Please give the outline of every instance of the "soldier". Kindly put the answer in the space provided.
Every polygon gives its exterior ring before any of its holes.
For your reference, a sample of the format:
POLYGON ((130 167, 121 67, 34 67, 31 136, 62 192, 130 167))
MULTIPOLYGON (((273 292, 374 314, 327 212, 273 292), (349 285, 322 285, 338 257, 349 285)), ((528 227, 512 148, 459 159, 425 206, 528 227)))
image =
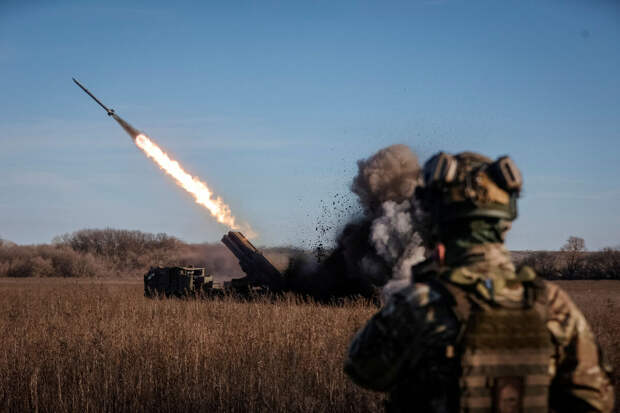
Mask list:
POLYGON ((432 221, 436 248, 434 256, 412 268, 412 283, 393 294, 385 305, 353 338, 344 367, 345 371, 357 384, 370 389, 390 393, 386 405, 388 411, 449 412, 611 412, 613 408, 613 388, 591 329, 580 311, 564 291, 555 285, 541 280, 529 266, 516 270, 503 243, 506 232, 517 215, 517 200, 521 187, 521 175, 509 157, 502 157, 495 161, 474 153, 447 154, 439 152, 424 165, 424 185, 417 193, 432 221))

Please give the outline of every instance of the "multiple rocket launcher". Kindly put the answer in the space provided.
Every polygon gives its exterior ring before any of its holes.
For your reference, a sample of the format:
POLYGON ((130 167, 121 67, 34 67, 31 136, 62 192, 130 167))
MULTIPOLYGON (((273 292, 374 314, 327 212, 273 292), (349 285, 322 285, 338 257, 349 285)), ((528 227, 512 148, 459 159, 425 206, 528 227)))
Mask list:
POLYGON ((237 258, 242 269, 247 275, 243 280, 250 285, 267 287, 272 291, 281 291, 286 289, 285 279, 283 275, 263 253, 254 246, 241 232, 229 231, 228 234, 224 235, 221 241, 237 258))

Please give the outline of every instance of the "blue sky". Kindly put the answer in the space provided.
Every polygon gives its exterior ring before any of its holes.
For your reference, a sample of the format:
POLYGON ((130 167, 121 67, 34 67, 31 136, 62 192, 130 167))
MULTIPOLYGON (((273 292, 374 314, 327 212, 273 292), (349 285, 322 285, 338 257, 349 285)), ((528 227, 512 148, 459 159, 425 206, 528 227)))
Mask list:
POLYGON ((394 2, 299 2, 21 1, 3 0, 0 9, 0 237, 20 243, 48 243, 54 236, 83 228, 109 227, 168 233, 190 242, 217 241, 226 230, 152 165, 113 121, 70 81, 74 75, 121 116, 153 138, 193 174, 202 178, 229 204, 237 217, 250 223, 260 235, 258 244, 311 246, 319 237, 317 223, 336 228, 343 222, 342 207, 331 203, 344 197, 354 204, 347 188, 356 170, 355 162, 392 143, 408 143, 424 160, 437 151, 475 150, 494 157, 509 153, 521 168, 526 182, 520 213, 507 244, 512 249, 558 249, 570 235, 582 236, 590 249, 620 245, 620 48, 620 5, 611 1, 564 1, 472 2, 445 0, 394 2))

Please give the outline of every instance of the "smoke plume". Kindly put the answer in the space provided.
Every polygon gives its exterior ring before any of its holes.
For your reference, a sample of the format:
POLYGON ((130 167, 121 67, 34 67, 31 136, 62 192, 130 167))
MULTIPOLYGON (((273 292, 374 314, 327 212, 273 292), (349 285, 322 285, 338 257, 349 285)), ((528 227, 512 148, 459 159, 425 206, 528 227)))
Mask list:
POLYGON ((400 203, 411 199, 415 189, 421 182, 421 169, 416 155, 406 145, 398 144, 382 149, 372 156, 358 161, 358 175, 353 179, 351 190, 358 196, 360 203, 367 214, 373 214, 380 213, 381 206, 384 202, 389 201, 400 203))
POLYGON ((391 269, 391 277, 383 289, 382 295, 384 300, 395 291, 411 281, 411 267, 424 260, 426 251, 424 247, 421 228, 422 211, 416 207, 416 201, 411 201, 404 201, 398 204, 393 201, 385 201, 382 206, 383 214, 372 221, 370 243, 380 257, 384 259, 391 269))
POLYGON ((293 282, 293 289, 320 298, 339 296, 358 295, 369 297, 387 296, 410 281, 412 266, 424 259, 425 255, 423 230, 426 217, 413 197, 416 187, 421 184, 421 169, 416 155, 405 145, 392 145, 379 151, 370 157, 358 161, 358 172, 352 182, 351 189, 358 197, 364 215, 353 219, 345 225, 336 240, 336 248, 325 260, 315 266, 300 258, 292 260, 288 275, 293 282))

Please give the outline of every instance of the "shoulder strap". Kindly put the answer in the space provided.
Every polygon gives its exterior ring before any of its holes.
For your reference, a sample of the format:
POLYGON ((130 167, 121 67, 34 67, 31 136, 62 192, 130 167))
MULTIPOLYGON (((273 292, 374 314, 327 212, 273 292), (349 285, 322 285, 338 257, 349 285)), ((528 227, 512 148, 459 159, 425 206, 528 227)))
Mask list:
POLYGON ((533 268, 529 266, 521 266, 517 272, 517 277, 522 283, 526 289, 526 299, 532 306, 537 301, 546 299, 545 293, 546 285, 544 281, 537 275, 533 268))
POLYGON ((525 290, 524 297, 524 307, 530 308, 534 308, 535 311, 539 313, 543 320, 548 321, 548 306, 546 289, 547 287, 543 279, 537 276, 532 280, 523 282, 525 290))
POLYGON ((436 278, 432 278, 427 281, 428 284, 439 292, 441 296, 446 298, 450 303, 459 322, 463 325, 465 325, 470 316, 472 304, 468 297, 468 293, 461 288, 449 282, 436 278))

